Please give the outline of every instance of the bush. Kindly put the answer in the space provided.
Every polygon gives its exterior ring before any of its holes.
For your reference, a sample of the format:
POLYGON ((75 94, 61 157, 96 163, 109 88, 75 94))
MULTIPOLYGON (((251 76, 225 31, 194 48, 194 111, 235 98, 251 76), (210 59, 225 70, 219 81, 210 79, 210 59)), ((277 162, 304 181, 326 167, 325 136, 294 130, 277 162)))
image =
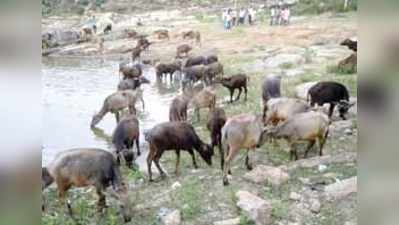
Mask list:
POLYGON ((341 13, 339 12, 356 11, 357 9, 357 0, 349 0, 349 3, 347 9, 344 9, 344 0, 303 0, 305 1, 300 1, 300 3, 293 7, 293 10, 295 14, 320 14, 326 12, 336 12, 341 13))

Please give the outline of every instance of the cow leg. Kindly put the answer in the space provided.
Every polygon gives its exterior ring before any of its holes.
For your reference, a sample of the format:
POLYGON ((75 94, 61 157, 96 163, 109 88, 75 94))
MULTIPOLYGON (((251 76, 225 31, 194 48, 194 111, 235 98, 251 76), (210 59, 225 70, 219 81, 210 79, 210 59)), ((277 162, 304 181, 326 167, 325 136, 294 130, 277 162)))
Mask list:
POLYGON ((197 115, 197 121, 200 122, 200 108, 196 108, 195 110, 197 115))
POLYGON ((329 114, 328 113, 329 118, 332 118, 333 112, 334 112, 335 104, 336 103, 330 103, 329 114))
POLYGON ((138 157, 139 155, 140 157, 141 153, 139 145, 139 135, 136 139, 136 144, 138 157))
POLYGON ((294 160, 292 159, 298 160, 298 157, 296 147, 296 143, 291 143, 290 154, 290 160, 294 160))
POLYGON ((242 87, 244 88, 245 94, 245 101, 247 101, 247 95, 248 89, 247 91, 247 86, 242 87))
POLYGON ((230 89, 230 103, 234 102, 233 101, 233 97, 235 90, 234 89, 230 89))
POLYGON ((237 90, 239 90, 239 92, 235 100, 236 101, 238 101, 240 98, 240 96, 242 92, 242 88, 241 87, 237 90))
POLYGON ((179 176, 180 174, 179 170, 180 158, 180 150, 176 150, 176 158, 177 156, 176 161, 176 165, 175 172, 176 176, 179 176))
POLYGON ((307 158, 308 153, 310 149, 314 146, 315 142, 315 140, 310 140, 312 141, 309 141, 307 148, 305 152, 304 158, 307 158))
POLYGON ((155 164, 162 178, 165 178, 166 176, 166 174, 162 169, 159 163, 159 161, 162 155, 163 151, 160 151, 155 155, 154 160, 155 164))
POLYGON ((218 135, 217 140, 218 143, 217 143, 219 150, 220 157, 221 159, 221 168, 223 172, 224 164, 224 151, 222 147, 221 140, 221 135, 218 135))
POLYGON ((228 155, 225 160, 225 166, 223 172, 223 185, 225 185, 225 186, 229 184, 227 176, 227 174, 230 169, 230 165, 232 160, 233 160, 236 153, 238 149, 232 148, 230 145, 228 155))
POLYGON ((135 115, 136 115, 136 109, 134 103, 133 105, 129 105, 128 109, 129 107, 129 110, 130 114, 135 115))
POLYGON ((141 96, 140 99, 142 103, 143 111, 145 111, 145 104, 143 96, 141 96))
POLYGON ((195 169, 198 169, 198 166, 196 162, 195 155, 194 151, 191 149, 190 148, 189 152, 192 158, 193 164, 195 169))
POLYGON ((66 184, 66 182, 61 180, 56 180, 58 192, 58 197, 60 201, 61 205, 62 205, 67 207, 67 211, 68 215, 72 217, 73 220, 75 220, 74 215, 73 217, 73 212, 71 204, 67 199, 66 201, 66 195, 67 191, 71 186, 70 184, 66 184))
POLYGON ((119 123, 120 118, 119 111, 117 111, 113 114, 115 114, 116 122, 119 123))
POLYGON ((249 159, 249 155, 250 149, 247 149, 246 155, 245 164, 248 170, 252 170, 253 168, 252 164, 248 161, 251 161, 249 159))
POLYGON ((103 209, 107 207, 106 204, 106 197, 103 193, 103 189, 101 185, 97 184, 99 185, 96 185, 96 192, 99 198, 97 205, 97 210, 100 214, 103 210, 103 209))
POLYGON ((150 183, 151 182, 153 181, 152 176, 152 162, 154 158, 155 154, 157 150, 157 149, 150 144, 150 151, 147 157, 147 166, 149 178, 150 183))
POLYGON ((319 155, 322 156, 323 154, 323 150, 322 152, 325 143, 328 136, 329 131, 327 130, 324 136, 319 137, 319 155))

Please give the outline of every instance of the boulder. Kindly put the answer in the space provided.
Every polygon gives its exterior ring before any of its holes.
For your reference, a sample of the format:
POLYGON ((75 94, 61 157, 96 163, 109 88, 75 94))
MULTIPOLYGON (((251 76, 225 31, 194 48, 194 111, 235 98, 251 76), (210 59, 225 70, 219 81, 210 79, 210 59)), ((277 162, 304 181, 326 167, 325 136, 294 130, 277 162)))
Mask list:
POLYGON ((301 199, 301 195, 295 192, 291 192, 289 197, 291 201, 292 200, 295 201, 299 201, 301 199))
POLYGON ((330 200, 337 200, 342 199, 349 195, 353 193, 357 193, 357 178, 356 176, 351 178, 336 182, 325 187, 325 194, 327 199, 330 200))
POLYGON ((264 184, 266 181, 274 186, 279 186, 284 183, 288 181, 289 177, 288 173, 284 172, 281 168, 262 165, 257 165, 253 170, 249 172, 244 175, 244 178, 255 183, 260 184, 264 184))
POLYGON ((233 218, 235 219, 231 219, 220 221, 215 222, 212 224, 217 225, 239 225, 240 223, 240 218, 233 218))
POLYGON ((80 35, 78 31, 68 30, 62 30, 56 29, 58 30, 54 30, 46 32, 42 35, 42 41, 46 42, 49 48, 50 47, 64 46, 76 43, 80 40, 80 35))
POLYGON ((265 67, 272 68, 276 68, 285 65, 290 65, 294 66, 302 64, 305 62, 305 58, 302 55, 298 54, 277 54, 279 55, 268 57, 264 60, 265 67))
POLYGON ((321 208, 321 204, 319 200, 314 198, 310 200, 310 208, 311 212, 315 213, 319 213, 321 208))
POLYGON ((271 203, 261 198, 246 191, 239 191, 236 193, 236 197, 238 200, 237 205, 240 209, 244 211, 248 218, 254 221, 256 225, 264 225, 269 224, 272 222, 271 217, 272 207, 271 203))
POLYGON ((177 225, 181 224, 181 214, 179 210, 175 210, 171 212, 170 213, 163 217, 161 217, 161 221, 163 225, 177 225))

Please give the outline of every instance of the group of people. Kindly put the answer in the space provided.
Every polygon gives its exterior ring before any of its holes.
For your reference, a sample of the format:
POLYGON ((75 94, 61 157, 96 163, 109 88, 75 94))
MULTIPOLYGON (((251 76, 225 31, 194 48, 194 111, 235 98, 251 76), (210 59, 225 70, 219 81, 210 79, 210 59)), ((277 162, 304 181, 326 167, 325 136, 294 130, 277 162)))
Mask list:
POLYGON ((225 29, 230 30, 233 26, 244 25, 246 21, 247 21, 249 25, 252 25, 255 20, 256 12, 252 7, 248 8, 243 8, 243 7, 240 9, 234 9, 228 8, 230 9, 225 9, 222 14, 222 18, 224 25, 225 29))
POLYGON ((290 9, 288 6, 274 5, 276 6, 271 6, 270 9, 271 18, 270 23, 271 26, 276 25, 288 25, 290 22, 290 9))

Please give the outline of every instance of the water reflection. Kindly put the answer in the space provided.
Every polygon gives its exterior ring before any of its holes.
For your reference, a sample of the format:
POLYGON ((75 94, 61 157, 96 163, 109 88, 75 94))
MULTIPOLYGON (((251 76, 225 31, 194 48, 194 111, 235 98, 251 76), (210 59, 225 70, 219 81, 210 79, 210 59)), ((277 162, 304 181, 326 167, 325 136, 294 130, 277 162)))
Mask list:
MULTIPOLYGON (((43 59, 42 67, 43 101, 43 139, 42 162, 45 166, 52 159, 57 152, 70 148, 89 147, 95 147, 105 149, 112 149, 111 139, 112 133, 116 126, 115 117, 111 114, 107 114, 95 129, 90 130, 90 122, 93 115, 101 109, 104 99, 109 95, 116 91, 119 80, 118 71, 119 61, 99 58, 74 58, 47 58, 43 59)), ((168 120, 168 113, 170 102, 178 93, 180 89, 180 83, 178 79, 174 79, 172 83, 168 80, 161 83, 156 82, 156 78, 154 68, 144 68, 144 76, 152 82, 148 85, 143 85, 145 105, 145 111, 142 110, 141 103, 137 104, 138 116, 140 123, 140 142, 143 147, 144 158, 148 149, 145 145, 144 136, 145 131, 151 128, 156 124, 168 120)))

